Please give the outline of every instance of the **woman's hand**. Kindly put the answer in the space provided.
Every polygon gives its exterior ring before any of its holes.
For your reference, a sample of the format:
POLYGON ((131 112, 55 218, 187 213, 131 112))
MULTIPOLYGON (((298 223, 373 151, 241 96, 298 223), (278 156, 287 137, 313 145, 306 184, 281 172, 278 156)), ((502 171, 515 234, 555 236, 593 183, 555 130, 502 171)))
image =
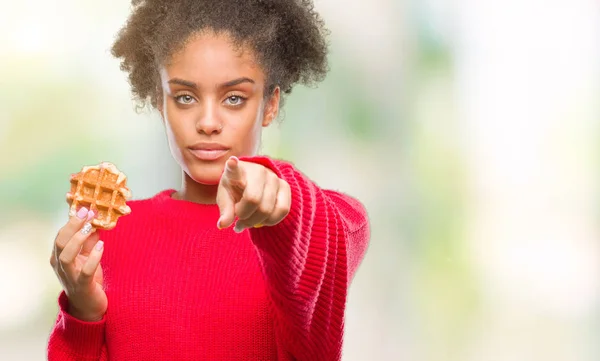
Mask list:
POLYGON ((71 217, 65 226, 60 229, 55 240, 50 262, 69 300, 69 314, 83 321, 98 321, 102 319, 107 309, 107 298, 102 286, 103 282, 103 276, 100 261, 103 251, 103 242, 98 240, 98 235, 89 222, 94 216, 93 212, 81 207, 76 216, 71 217))
POLYGON ((226 163, 224 172, 219 183, 217 195, 217 202, 221 215, 217 224, 220 229, 230 227, 234 222, 236 217, 238 218, 234 230, 239 233, 246 228, 276 225, 284 219, 289 212, 291 203, 291 192, 289 184, 280 178, 272 171, 259 164, 241 161, 235 157, 230 157, 226 163))

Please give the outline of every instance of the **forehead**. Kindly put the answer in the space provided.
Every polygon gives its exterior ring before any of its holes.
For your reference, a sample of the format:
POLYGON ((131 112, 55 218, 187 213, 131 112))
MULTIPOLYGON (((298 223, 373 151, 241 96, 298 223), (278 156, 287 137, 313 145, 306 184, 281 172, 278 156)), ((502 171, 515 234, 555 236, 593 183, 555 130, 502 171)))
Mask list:
POLYGON ((193 81, 202 84, 220 83, 241 77, 249 77, 258 82, 264 82, 264 73, 257 61, 253 50, 247 46, 238 46, 234 44, 231 37, 225 33, 203 32, 194 35, 177 51, 171 56, 169 60, 161 69, 161 77, 171 78, 175 77, 193 81))

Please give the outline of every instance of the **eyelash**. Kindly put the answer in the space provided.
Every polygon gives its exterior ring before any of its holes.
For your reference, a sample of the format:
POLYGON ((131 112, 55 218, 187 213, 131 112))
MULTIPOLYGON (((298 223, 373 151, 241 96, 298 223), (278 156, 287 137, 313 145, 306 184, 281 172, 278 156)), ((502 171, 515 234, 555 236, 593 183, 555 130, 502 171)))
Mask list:
POLYGON ((235 107, 239 107, 243 105, 247 98, 240 95, 232 94, 232 95, 227 96, 225 100, 228 100, 232 98, 238 98, 239 100, 239 104, 232 104, 229 106, 235 107))
MULTIPOLYGON (((232 104, 229 106, 234 107, 239 107, 244 104, 244 102, 248 99, 245 97, 240 95, 234 94, 233 94, 226 97, 225 100, 229 100, 231 98, 238 98, 240 102, 239 104, 232 104)), ((188 94, 182 94, 174 97, 177 102, 182 105, 188 105, 192 104, 192 102, 188 103, 181 102, 182 97, 188 97, 195 101, 195 99, 192 95, 188 94)))
POLYGON ((187 103, 181 102, 181 99, 184 97, 188 97, 195 101, 194 97, 192 95, 186 94, 183 94, 179 95, 174 97, 174 98, 179 104, 184 105, 189 105, 192 103, 187 103))

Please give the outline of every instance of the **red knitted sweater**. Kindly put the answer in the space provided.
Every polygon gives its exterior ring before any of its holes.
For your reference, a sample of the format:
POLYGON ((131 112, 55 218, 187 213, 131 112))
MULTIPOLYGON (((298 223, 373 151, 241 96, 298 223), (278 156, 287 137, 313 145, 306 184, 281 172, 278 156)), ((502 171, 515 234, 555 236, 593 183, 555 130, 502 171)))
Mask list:
POLYGON ((339 360, 341 355, 344 315, 348 286, 366 250, 370 232, 366 211, 358 201, 342 193, 321 189, 288 163, 263 157, 240 158, 265 165, 290 184, 292 192, 292 206, 289 214, 279 225, 246 230, 237 235, 231 228, 220 230, 215 227, 220 213, 216 205, 204 205, 170 198, 174 190, 166 190, 149 199, 128 202, 133 213, 120 219, 116 229, 101 232, 100 237, 106 243, 102 261, 108 305, 107 313, 100 322, 82 322, 66 313, 68 300, 63 291, 59 297, 60 311, 47 343, 49 361, 98 360, 124 361, 179 360, 339 360))

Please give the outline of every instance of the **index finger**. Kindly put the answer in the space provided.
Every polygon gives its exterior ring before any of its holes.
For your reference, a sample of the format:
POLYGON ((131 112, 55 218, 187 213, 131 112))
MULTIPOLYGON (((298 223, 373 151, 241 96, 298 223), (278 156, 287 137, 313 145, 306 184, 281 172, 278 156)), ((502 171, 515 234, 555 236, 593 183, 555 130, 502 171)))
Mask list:
POLYGON ((225 179, 229 182, 239 186, 246 186, 242 184, 244 181, 243 172, 239 165, 239 160, 236 156, 232 156, 225 162, 225 168, 222 176, 227 178, 225 179))

